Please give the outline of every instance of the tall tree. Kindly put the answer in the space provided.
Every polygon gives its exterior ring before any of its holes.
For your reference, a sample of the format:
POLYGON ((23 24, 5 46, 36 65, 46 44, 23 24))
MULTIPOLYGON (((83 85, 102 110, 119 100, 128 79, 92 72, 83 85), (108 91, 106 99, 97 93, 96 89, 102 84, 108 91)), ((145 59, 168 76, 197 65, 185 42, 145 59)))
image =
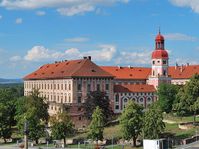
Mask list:
POLYGON ((45 98, 39 96, 39 90, 34 89, 29 96, 20 98, 18 100, 16 104, 16 114, 15 118, 17 121, 17 125, 21 133, 23 132, 25 120, 26 121, 28 122, 29 136, 29 138, 36 141, 36 143, 38 143, 38 139, 43 136, 44 132, 45 124, 47 123, 49 115, 48 114, 48 104, 45 99, 45 98))
POLYGON ((64 141, 64 148, 66 144, 66 137, 70 136, 74 131, 73 124, 70 117, 66 111, 65 111, 61 113, 58 113, 58 114, 51 117, 50 119, 50 123, 52 126, 51 125, 52 134, 53 138, 58 139, 63 139, 64 141))
POLYGON ((112 116, 113 112, 110 107, 110 101, 108 97, 107 97, 105 92, 97 91, 92 91, 94 92, 90 92, 90 95, 89 93, 87 99, 85 99, 84 107, 85 111, 85 114, 88 119, 91 119, 93 111, 95 110, 98 105, 100 109, 101 109, 104 116, 104 119, 106 123, 112 116))
POLYGON ((174 108, 177 112, 182 114, 184 110, 185 114, 189 112, 193 113, 194 117, 194 121, 195 123, 195 118, 198 110, 199 108, 199 75, 197 74, 195 74, 190 80, 190 81, 186 83, 184 87, 180 90, 177 96, 179 102, 175 103, 174 108))
POLYGON ((12 134, 12 126, 15 125, 15 119, 14 121, 15 111, 15 103, 17 96, 16 97, 16 92, 12 91, 11 88, 1 88, 0 91, 0 137, 2 137, 3 138, 5 143, 6 143, 6 139, 10 138, 12 134))
POLYGON ((160 84, 160 86, 158 88, 157 93, 158 97, 158 101, 157 101, 162 111, 168 113, 172 111, 172 108, 174 101, 175 103, 177 92, 178 94, 179 86, 171 84, 167 84, 163 83, 165 84, 160 84))
POLYGON ((143 130, 143 135, 144 139, 158 139, 161 133, 164 131, 165 125, 163 121, 163 117, 162 110, 161 112, 159 105, 158 107, 157 103, 155 103, 151 105, 147 110, 144 115, 143 130))
POLYGON ((125 109, 124 109, 120 118, 121 131, 123 135, 123 138, 127 140, 133 139, 133 145, 136 146, 136 140, 141 132, 142 131, 143 115, 143 107, 139 105, 132 101, 129 101, 125 109))
POLYGON ((101 109, 97 106, 92 115, 92 120, 89 126, 88 138, 90 138, 97 141, 98 143, 98 140, 102 140, 103 138, 104 123, 104 119, 103 114, 101 109))

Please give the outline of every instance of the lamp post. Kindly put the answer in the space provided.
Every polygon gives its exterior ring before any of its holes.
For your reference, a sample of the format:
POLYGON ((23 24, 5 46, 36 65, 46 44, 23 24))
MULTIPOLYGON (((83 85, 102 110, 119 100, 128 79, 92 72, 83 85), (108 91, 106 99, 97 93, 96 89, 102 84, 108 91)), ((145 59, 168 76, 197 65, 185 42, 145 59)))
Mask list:
POLYGON ((28 122, 29 121, 25 120, 24 125, 24 149, 28 149, 28 132, 29 134, 28 126, 28 122))

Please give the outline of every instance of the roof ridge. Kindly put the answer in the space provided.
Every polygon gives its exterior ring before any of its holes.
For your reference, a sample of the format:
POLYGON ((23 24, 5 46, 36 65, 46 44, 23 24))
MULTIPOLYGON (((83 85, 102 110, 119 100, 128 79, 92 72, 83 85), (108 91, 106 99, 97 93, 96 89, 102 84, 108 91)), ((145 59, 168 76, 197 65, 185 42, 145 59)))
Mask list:
MULTIPOLYGON (((81 67, 85 64, 88 59, 81 59, 80 60, 84 62, 82 63, 81 63, 77 69, 72 73, 71 72, 71 76, 74 76, 76 72, 77 73, 81 67)), ((78 61, 78 60, 77 59, 77 61, 78 61)))

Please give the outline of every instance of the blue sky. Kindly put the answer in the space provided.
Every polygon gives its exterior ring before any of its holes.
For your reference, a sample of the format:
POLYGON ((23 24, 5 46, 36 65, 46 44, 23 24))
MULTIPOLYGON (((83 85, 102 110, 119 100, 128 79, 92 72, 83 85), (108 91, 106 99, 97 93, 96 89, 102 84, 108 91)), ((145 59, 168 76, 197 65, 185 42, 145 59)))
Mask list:
POLYGON ((125 66, 129 65, 136 66, 145 66, 150 67, 150 55, 154 48, 154 39, 158 31, 160 25, 161 31, 166 39, 166 48, 169 52, 170 58, 170 64, 173 65, 177 62, 180 64, 184 64, 188 62, 192 64, 199 64, 199 32, 198 28, 199 24, 199 0, 42 0, 42 2, 37 0, 0 0, 0 78, 20 78, 36 69, 40 66, 47 63, 51 63, 56 60, 77 59, 87 55, 91 55, 94 62, 100 65, 118 65, 125 66))

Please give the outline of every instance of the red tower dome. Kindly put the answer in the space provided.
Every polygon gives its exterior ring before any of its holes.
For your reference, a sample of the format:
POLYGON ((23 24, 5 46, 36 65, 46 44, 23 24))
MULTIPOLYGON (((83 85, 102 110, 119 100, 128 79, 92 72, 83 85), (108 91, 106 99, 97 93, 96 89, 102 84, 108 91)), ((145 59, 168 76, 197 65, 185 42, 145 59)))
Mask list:
POLYGON ((168 53, 164 48, 164 38, 161 34, 159 30, 159 34, 156 36, 155 43, 155 47, 156 47, 152 54, 152 59, 160 59, 165 58, 163 59, 168 59, 168 53))

